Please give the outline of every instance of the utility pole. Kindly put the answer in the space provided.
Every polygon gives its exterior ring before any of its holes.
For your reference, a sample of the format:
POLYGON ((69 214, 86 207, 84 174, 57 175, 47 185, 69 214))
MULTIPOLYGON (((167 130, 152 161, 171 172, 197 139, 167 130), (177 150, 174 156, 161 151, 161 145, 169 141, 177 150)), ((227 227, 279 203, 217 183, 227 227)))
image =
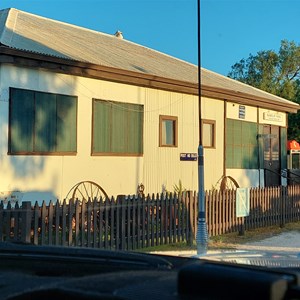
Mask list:
POLYGON ((198 207, 197 230, 196 236, 197 250, 197 255, 205 255, 207 252, 208 237, 206 219, 205 201, 204 180, 204 153, 203 149, 202 126, 202 121, 201 98, 201 55, 200 24, 200 0, 197 0, 197 4, 198 28, 198 95, 199 117, 199 135, 198 158, 198 207))

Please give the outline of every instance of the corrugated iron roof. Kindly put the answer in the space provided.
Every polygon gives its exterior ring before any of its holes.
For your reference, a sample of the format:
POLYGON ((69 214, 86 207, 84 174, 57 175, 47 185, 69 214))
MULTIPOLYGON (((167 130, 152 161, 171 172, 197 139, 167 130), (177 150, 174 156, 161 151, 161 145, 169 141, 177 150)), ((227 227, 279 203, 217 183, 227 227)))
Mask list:
POLYGON ((8 47, 50 55, 89 63, 160 76, 168 78, 179 79, 190 82, 197 82, 197 67, 194 65, 164 54, 136 44, 124 39, 120 39, 115 36, 56 21, 14 9, 0 11, 0 20, 6 16, 5 28, 2 21, 1 38, 0 42, 8 47))
MULTIPOLYGON (((198 82, 198 70, 197 66, 165 54, 129 41, 125 39, 120 39, 115 36, 42 17, 28 13, 12 8, 0 11, 0 43, 11 48, 72 60, 90 63, 102 66, 110 67, 167 78, 194 83, 198 82)), ((210 87, 219 88, 255 96, 282 103, 287 103, 291 104, 292 102, 265 92, 208 70, 202 68, 201 75, 201 84, 210 87)))

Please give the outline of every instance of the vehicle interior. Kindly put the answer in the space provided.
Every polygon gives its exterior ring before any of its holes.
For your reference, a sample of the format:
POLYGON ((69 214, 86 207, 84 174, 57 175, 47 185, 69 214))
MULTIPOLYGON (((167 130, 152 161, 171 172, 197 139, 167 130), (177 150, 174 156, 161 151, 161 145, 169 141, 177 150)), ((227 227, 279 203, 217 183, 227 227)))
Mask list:
MULTIPOLYGON (((70 247, 36 246, 17 243, 1 243, 0 247, 1 299, 15 300, 20 299, 71 299, 75 300, 90 299, 152 299, 295 299, 300 299, 300 283, 299 262, 297 257, 290 257, 289 267, 274 267, 276 261, 280 261, 280 256, 253 257, 240 264, 233 262, 229 255, 206 257, 184 257, 160 255, 70 247), (269 267, 259 266, 268 263, 269 267)), ((285 256, 284 261, 288 261, 285 256)), ((246 253, 243 258, 247 257, 246 253)))

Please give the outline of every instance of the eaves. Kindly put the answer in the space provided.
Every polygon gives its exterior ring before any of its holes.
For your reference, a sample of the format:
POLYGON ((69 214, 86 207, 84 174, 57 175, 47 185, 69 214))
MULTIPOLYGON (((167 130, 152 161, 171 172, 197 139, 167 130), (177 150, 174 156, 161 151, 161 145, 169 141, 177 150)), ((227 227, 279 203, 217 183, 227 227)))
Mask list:
MULTIPOLYGON (((150 88, 194 95, 198 95, 198 83, 194 83, 137 72, 99 65, 51 56, 11 48, 4 46, 0 46, 0 63, 5 63, 28 68, 40 68, 59 73, 110 81, 119 83, 128 84, 150 88)), ((296 103, 276 101, 274 100, 240 92, 216 87, 208 86, 201 84, 201 95, 210 98, 263 108, 286 112, 296 113, 300 107, 296 103)))
POLYGON ((234 103, 252 106, 257 107, 274 110, 282 112, 296 113, 300 108, 299 104, 288 101, 280 101, 273 99, 266 98, 237 91, 230 90, 216 87, 201 85, 201 95, 207 97, 221 100, 226 101, 230 101, 234 103))
POLYGON ((0 46, 0 63, 7 63, 22 67, 46 69, 50 71, 60 73, 78 76, 110 81, 119 83, 130 84, 145 87, 189 94, 198 95, 198 84, 172 79, 131 71, 110 67, 93 64, 86 62, 80 62, 72 60, 60 58, 55 56, 48 56, 6 47, 0 46))

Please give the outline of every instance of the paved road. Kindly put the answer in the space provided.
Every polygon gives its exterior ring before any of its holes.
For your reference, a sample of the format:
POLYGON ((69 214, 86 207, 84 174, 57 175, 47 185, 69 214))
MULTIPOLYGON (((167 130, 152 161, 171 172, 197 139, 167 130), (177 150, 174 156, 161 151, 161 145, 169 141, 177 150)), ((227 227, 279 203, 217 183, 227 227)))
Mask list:
POLYGON ((288 231, 290 232, 285 232, 278 235, 273 236, 260 241, 252 242, 242 245, 237 245, 238 250, 239 249, 251 249, 255 250, 276 251, 291 251, 300 252, 300 232, 298 231, 288 231))
MULTIPOLYGON (((293 252, 300 253, 300 231, 288 231, 259 241, 246 243, 247 244, 230 245, 232 248, 240 250, 250 250, 280 252, 293 252)), ((193 256, 198 253, 194 250, 189 251, 174 251, 154 252, 151 253, 157 253, 166 255, 185 256, 193 256)), ((220 252, 217 250, 209 250, 207 254, 213 254, 220 252)))

